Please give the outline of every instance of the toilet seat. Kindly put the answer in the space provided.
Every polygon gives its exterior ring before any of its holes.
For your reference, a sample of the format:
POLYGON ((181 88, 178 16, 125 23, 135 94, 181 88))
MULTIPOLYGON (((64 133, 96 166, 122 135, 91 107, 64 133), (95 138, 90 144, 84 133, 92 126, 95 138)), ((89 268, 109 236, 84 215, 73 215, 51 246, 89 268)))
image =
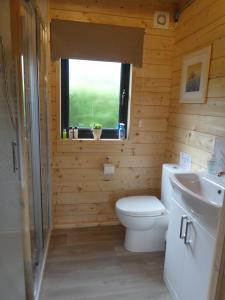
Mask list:
POLYGON ((116 207, 118 211, 125 215, 132 216, 138 216, 142 217, 145 216, 154 217, 162 215, 166 212, 166 209, 160 200, 154 196, 130 196, 132 197, 127 197, 119 199, 116 203, 116 207))

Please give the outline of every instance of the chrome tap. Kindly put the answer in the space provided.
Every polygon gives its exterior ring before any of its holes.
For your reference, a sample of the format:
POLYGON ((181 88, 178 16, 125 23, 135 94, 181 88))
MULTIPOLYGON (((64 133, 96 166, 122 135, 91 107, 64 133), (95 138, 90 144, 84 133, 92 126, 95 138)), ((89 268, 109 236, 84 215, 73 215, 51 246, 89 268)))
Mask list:
POLYGON ((218 175, 216 176, 221 177, 225 175, 225 171, 221 171, 216 174, 218 175))

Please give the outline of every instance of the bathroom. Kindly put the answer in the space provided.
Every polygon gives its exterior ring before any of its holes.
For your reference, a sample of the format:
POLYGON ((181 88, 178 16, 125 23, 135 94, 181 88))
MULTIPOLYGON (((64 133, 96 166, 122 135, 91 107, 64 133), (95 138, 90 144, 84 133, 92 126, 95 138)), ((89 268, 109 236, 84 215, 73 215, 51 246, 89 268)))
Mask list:
POLYGON ((0 100, 1 148, 0 181, 1 201, 0 224, 0 299, 7 300, 63 300, 116 299, 192 300, 225 299, 225 211, 224 198, 225 174, 224 144, 225 136, 225 4, 223 0, 80 0, 2 0, 0 4, 0 100), (80 92, 69 91, 70 82, 82 84, 84 78, 90 88, 100 80, 97 105, 91 104, 89 90, 84 88, 82 101, 77 105, 70 95, 79 98, 80 92), (186 259, 180 253, 190 251, 195 261, 186 259), (201 228, 202 243, 192 237, 201 228), (101 138, 92 135, 101 130, 101 138), (179 201, 179 212, 174 207, 179 201), (114 96, 107 92, 113 88, 114 96), (125 126, 117 128, 119 122, 125 126), (188 82, 185 87, 185 75, 188 82))

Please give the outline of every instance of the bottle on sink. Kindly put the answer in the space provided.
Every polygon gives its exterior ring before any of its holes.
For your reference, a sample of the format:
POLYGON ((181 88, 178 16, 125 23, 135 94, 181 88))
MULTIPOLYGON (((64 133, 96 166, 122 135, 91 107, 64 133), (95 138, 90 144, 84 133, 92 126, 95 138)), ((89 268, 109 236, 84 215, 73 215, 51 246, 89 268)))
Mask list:
POLYGON ((207 163, 208 173, 214 175, 217 173, 217 164, 216 155, 214 154, 213 153, 210 159, 209 159, 207 163))

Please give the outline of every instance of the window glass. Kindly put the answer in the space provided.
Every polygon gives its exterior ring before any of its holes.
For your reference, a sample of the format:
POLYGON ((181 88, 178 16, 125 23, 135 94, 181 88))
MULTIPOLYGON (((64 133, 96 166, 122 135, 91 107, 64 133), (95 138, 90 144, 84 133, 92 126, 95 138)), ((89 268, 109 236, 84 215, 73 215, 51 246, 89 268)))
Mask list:
POLYGON ((101 123, 104 128, 117 128, 119 119, 120 90, 121 74, 121 63, 80 60, 70 59, 69 62, 69 127, 89 128, 91 123, 101 123))

